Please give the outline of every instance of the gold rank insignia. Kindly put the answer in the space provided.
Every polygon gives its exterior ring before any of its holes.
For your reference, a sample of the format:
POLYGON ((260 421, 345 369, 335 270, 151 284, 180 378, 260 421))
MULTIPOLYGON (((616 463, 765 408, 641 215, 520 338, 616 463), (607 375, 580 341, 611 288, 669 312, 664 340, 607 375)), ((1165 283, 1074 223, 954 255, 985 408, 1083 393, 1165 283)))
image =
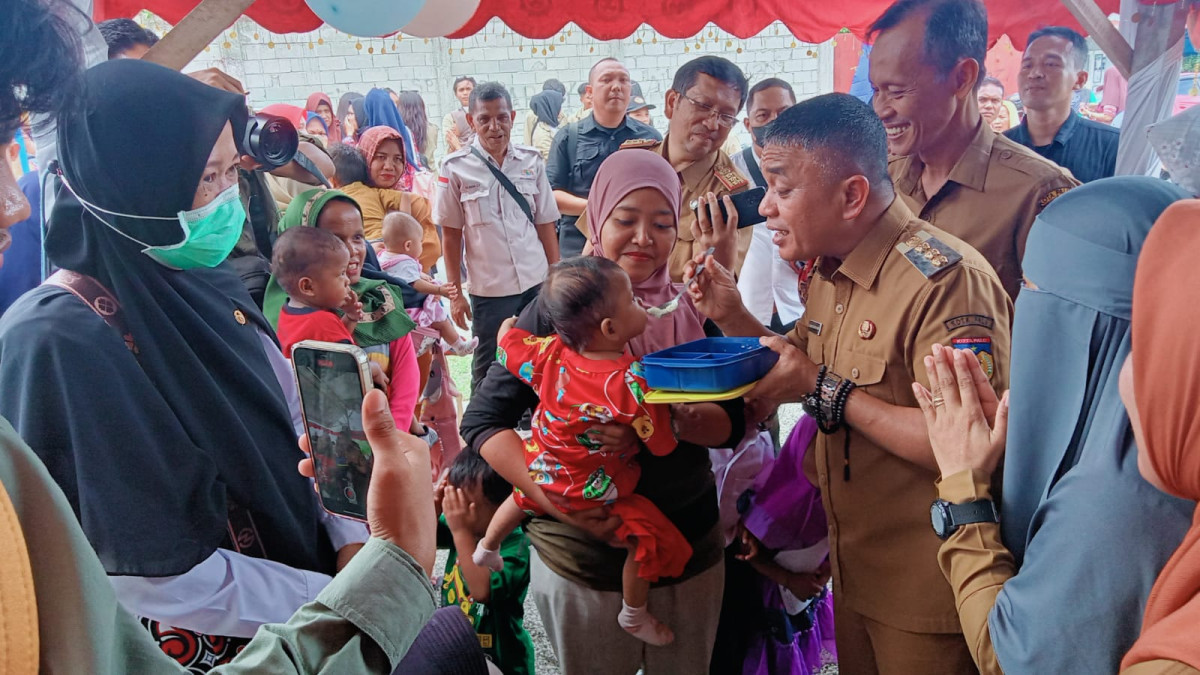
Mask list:
POLYGON ((1071 189, 1070 187, 1062 187, 1051 191, 1042 197, 1039 201, 1039 209, 1043 209, 1051 203, 1055 199, 1071 189))
POLYGON ((648 149, 656 146, 661 142, 648 138, 646 139, 630 139, 622 143, 619 147, 619 149, 648 149))
POLYGON ((714 169, 714 174, 717 178, 727 190, 735 190, 740 189, 749 185, 749 181, 743 176, 730 164, 718 162, 714 169))
POLYGON ((962 260, 962 255, 938 239, 928 232, 922 231, 913 234, 904 241, 896 245, 896 249, 928 279, 962 260))

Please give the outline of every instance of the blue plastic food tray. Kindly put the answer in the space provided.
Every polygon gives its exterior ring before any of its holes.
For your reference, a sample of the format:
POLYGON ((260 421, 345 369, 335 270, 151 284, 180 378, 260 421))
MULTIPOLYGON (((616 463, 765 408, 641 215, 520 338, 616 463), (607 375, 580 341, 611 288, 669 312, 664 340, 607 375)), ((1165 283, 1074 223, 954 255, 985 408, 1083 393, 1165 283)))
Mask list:
POLYGON ((754 382, 762 378, 778 360, 778 354, 760 344, 758 338, 705 338, 646 355, 642 360, 647 384, 651 389, 693 392, 723 392, 754 382))

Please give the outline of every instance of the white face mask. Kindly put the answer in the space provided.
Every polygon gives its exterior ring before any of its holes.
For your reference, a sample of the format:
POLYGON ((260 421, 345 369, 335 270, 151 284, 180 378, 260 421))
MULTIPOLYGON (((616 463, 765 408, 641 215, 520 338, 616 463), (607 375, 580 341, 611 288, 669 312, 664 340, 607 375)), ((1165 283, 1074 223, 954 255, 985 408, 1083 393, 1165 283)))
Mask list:
POLYGON ((239 185, 235 183, 221 193, 209 203, 197 209, 180 211, 175 218, 159 216, 144 216, 111 211, 91 203, 79 196, 63 176, 63 183, 87 211, 115 232, 144 247, 142 252, 164 266, 180 270, 215 267, 226 259, 240 238, 246 215, 240 200, 239 185), (122 231, 103 217, 101 213, 109 215, 144 220, 178 221, 184 238, 177 244, 162 246, 151 246, 122 231))

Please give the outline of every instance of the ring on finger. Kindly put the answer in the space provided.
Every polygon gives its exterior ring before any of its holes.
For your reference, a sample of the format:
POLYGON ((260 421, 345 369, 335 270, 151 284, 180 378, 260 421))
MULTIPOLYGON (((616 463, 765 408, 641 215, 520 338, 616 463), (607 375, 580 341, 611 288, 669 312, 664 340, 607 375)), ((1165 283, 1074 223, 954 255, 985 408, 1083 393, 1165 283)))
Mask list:
POLYGON ((933 407, 938 407, 944 405, 945 402, 943 397, 939 396, 935 396, 932 400, 933 407))

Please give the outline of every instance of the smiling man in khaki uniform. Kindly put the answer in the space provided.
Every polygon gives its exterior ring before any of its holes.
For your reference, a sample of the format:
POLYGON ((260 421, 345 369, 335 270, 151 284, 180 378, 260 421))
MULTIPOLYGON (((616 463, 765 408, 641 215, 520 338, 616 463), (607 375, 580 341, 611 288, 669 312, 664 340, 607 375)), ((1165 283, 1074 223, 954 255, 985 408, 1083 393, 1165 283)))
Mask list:
MULTIPOLYGON (((937 564, 938 540, 929 538, 929 505, 935 500, 936 465, 911 384, 926 381, 923 359, 937 345, 973 349, 996 388, 1007 387, 1012 305, 989 263, 966 243, 918 219, 895 193, 887 173, 886 137, 880 121, 865 104, 846 94, 830 94, 805 101, 783 112, 766 133, 761 165, 769 190, 761 208, 784 260, 818 259, 810 283, 806 314, 786 340, 777 336, 768 341, 781 360, 747 397, 777 403, 798 401, 817 390, 814 414, 823 428, 806 460, 806 474, 821 489, 829 523, 839 669, 845 675, 882 673, 907 675, 975 672, 961 629, 951 591, 937 564)), ((691 288, 698 307, 728 335, 770 335, 742 305, 731 275, 714 261, 691 288)))
POLYGON ((984 78, 988 31, 986 8, 977 0, 901 0, 892 5, 871 27, 870 81, 875 92, 873 106, 886 128, 892 161, 888 168, 897 192, 919 217, 970 243, 993 265, 1011 299, 1019 293, 1026 238, 1036 216, 1055 198, 1079 184, 1069 172, 989 128, 980 115, 976 91, 984 78))
MULTIPOLYGON (((662 155, 679 172, 682 188, 682 210, 678 228, 678 240, 669 259, 669 272, 673 281, 680 282, 686 264, 694 256, 708 247, 706 232, 701 232, 702 241, 696 239, 691 227, 697 220, 694 207, 700 198, 712 193, 718 197, 743 192, 751 187, 750 181, 739 172, 721 148, 745 103, 750 85, 740 69, 730 61, 716 56, 704 56, 686 63, 676 72, 671 90, 666 93, 665 114, 670 121, 667 135, 661 142, 645 139, 633 139, 622 144, 621 149, 649 149, 662 155)), ((752 228, 744 228, 736 233, 736 242, 725 242, 727 251, 718 251, 717 258, 739 270, 752 240, 752 228)), ((575 222, 582 233, 588 234, 586 215, 575 222)))

